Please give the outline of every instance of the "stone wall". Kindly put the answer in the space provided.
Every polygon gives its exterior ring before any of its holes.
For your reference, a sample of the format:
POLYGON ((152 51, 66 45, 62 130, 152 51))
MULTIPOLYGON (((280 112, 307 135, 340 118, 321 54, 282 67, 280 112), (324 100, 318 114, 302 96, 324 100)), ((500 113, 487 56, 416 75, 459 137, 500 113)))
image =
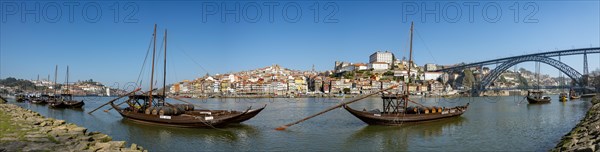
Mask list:
POLYGON ((594 97, 591 102, 592 102, 593 106, 589 109, 586 115, 569 133, 562 137, 560 143, 551 151, 600 151, 600 99, 594 97))
POLYGON ((88 132, 86 128, 77 126, 76 124, 67 123, 63 120, 58 120, 51 118, 46 118, 38 113, 12 104, 0 104, 0 152, 7 151, 96 151, 125 151, 129 152, 142 151, 148 151, 135 144, 131 144, 131 146, 126 148, 126 141, 112 141, 111 136, 97 132, 88 132))

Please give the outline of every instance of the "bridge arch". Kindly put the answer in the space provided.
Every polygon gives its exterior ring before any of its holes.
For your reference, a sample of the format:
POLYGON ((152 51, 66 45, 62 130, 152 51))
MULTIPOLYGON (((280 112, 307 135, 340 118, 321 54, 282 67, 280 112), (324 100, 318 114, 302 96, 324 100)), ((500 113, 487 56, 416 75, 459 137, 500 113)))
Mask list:
POLYGON ((566 64, 554 59, 548 57, 540 56, 522 56, 524 57, 515 58, 504 63, 498 66, 482 79, 480 89, 482 91, 484 90, 493 82, 505 71, 509 68, 517 64, 525 62, 534 61, 538 61, 549 65, 559 70, 564 73, 570 78, 575 81, 577 85, 582 85, 581 79, 583 75, 576 70, 566 64))

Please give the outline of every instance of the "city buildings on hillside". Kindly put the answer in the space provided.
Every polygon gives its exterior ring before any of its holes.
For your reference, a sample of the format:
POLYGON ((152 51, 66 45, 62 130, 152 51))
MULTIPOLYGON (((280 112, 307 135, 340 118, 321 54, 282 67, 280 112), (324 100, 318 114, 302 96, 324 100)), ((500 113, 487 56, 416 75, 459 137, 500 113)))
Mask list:
MULTIPOLYGON (((410 63, 404 59, 400 60, 396 59, 393 53, 387 51, 383 52, 379 51, 370 55, 368 64, 342 61, 335 61, 333 70, 322 72, 293 70, 274 65, 253 70, 224 74, 209 75, 191 80, 185 80, 172 84, 169 90, 169 94, 195 97, 216 95, 223 96, 253 95, 264 96, 290 96, 324 94, 336 95, 341 94, 367 94, 394 85, 400 86, 395 92, 405 89, 406 83, 411 85, 407 88, 411 94, 424 95, 438 95, 457 94, 471 88, 473 83, 480 81, 486 75, 490 73, 490 69, 486 67, 474 67, 466 69, 471 72, 448 73, 432 72, 438 69, 452 66, 443 66, 430 63, 419 66, 414 62, 410 63)), ((492 84, 496 87, 511 87, 523 85, 551 84, 557 84, 557 80, 548 76, 541 77, 539 81, 533 79, 534 75, 527 71, 508 71, 492 84)))

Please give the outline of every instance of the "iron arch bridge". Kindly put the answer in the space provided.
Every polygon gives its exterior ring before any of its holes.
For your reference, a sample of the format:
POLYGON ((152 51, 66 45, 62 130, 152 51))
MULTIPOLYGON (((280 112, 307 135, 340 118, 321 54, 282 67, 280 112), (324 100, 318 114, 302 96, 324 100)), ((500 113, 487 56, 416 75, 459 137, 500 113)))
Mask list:
POLYGON ((552 57, 562 56, 579 55, 593 54, 600 53, 600 47, 594 47, 590 48, 586 48, 572 49, 567 50, 553 51, 538 53, 529 54, 502 58, 485 61, 477 62, 466 64, 454 66, 436 70, 433 71, 438 72, 448 72, 461 71, 466 68, 473 67, 491 65, 497 64, 501 64, 512 60, 517 58, 521 58, 531 56, 552 57))
POLYGON ((522 57, 514 58, 498 66, 482 79, 479 90, 483 91, 493 82, 505 71, 511 67, 517 64, 525 62, 536 61, 544 63, 554 67, 564 73, 570 78, 577 84, 582 85, 582 74, 576 70, 566 64, 554 59, 548 57, 538 56, 524 56, 522 57))
POLYGON ((564 73, 570 78, 578 85, 581 87, 585 87, 585 83, 582 78, 583 76, 588 74, 587 59, 587 54, 595 54, 600 53, 600 47, 592 47, 590 48, 583 48, 564 50, 543 52, 502 58, 466 64, 459 65, 441 69, 435 70, 433 71, 438 72, 443 72, 450 73, 462 71, 464 69, 472 67, 480 67, 488 65, 499 65, 494 69, 487 75, 480 82, 477 87, 473 87, 474 94, 478 94, 483 91, 487 90, 490 85, 506 70, 511 67, 519 63, 535 61, 544 63, 554 67, 564 73), (579 72, 573 68, 555 59, 550 58, 552 57, 569 56, 572 55, 583 55, 584 57, 583 61, 584 67, 584 71, 583 75, 579 72))

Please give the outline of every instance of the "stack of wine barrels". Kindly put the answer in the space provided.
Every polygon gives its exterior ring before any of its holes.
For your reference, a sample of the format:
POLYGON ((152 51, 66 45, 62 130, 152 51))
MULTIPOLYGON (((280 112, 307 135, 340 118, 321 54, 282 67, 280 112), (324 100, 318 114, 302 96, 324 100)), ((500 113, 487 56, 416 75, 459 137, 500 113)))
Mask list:
POLYGON ((158 114, 161 115, 179 115, 183 113, 185 111, 181 111, 176 107, 164 106, 166 107, 159 107, 158 114))
POLYGON ((441 113, 442 112, 442 108, 440 107, 435 107, 434 105, 434 109, 438 110, 437 111, 437 113, 441 113))
POLYGON ((418 108, 417 107, 409 106, 410 107, 406 108, 406 113, 409 114, 416 114, 418 111, 417 112, 418 108))
POLYGON ((430 112, 433 113, 437 113, 437 107, 433 106, 430 108, 430 112))
POLYGON ((157 115, 179 115, 185 113, 185 111, 193 111, 194 109, 194 105, 190 104, 173 104, 172 106, 154 107, 150 107, 145 109, 144 113, 146 114, 157 115))
POLYGON ((193 111, 194 109, 194 105, 190 104, 173 104, 173 106, 177 107, 179 110, 184 111, 193 111))
POLYGON ((418 109, 419 113, 429 114, 430 113, 430 109, 427 107, 419 107, 418 109))

